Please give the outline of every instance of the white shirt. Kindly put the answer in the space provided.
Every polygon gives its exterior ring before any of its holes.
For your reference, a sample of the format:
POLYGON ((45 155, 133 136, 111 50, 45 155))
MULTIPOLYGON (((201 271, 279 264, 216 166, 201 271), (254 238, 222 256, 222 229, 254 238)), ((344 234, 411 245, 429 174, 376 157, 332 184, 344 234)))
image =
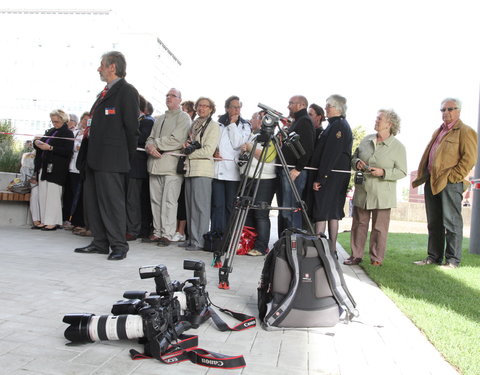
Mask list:
POLYGON ((79 171, 76 167, 76 163, 79 151, 80 146, 83 138, 83 133, 79 135, 80 131, 79 129, 73 131, 74 135, 74 142, 73 153, 70 161, 69 168, 69 172, 74 173, 80 173, 79 171))

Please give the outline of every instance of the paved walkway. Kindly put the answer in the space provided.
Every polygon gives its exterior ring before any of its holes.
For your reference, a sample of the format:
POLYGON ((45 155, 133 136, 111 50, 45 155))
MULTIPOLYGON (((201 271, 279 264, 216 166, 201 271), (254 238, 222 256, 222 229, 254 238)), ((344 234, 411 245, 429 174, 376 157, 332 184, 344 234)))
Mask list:
MULTIPOLYGON (((127 350, 134 348, 141 351, 142 347, 133 341, 103 342, 78 346, 67 345, 62 333, 66 327, 62 320, 64 314, 77 312, 108 313, 113 302, 120 300, 124 290, 154 290, 153 279, 141 280, 138 275, 139 265, 165 264, 168 268, 171 278, 182 281, 191 276, 191 271, 182 270, 183 258, 203 259, 209 265, 212 256, 205 252, 188 252, 175 246, 164 248, 133 241, 127 259, 119 262, 106 261, 106 256, 73 253, 74 248, 88 244, 89 239, 81 238, 63 230, 52 232, 33 231, 26 227, 2 226, 0 230, 0 374, 16 375, 43 374, 79 375, 88 374, 116 375, 189 374, 216 374, 224 371, 205 368, 186 362, 169 367, 155 360, 131 361, 127 350)), ((455 370, 445 361, 423 335, 395 306, 366 275, 360 267, 344 267, 345 277, 350 290, 357 302, 360 315, 353 323, 347 325, 342 323, 333 328, 272 332, 267 332, 258 327, 242 332, 220 333, 207 322, 197 330, 200 341, 199 346, 210 350, 233 355, 243 354, 248 365, 242 370, 230 370, 229 374, 290 375, 339 374, 343 375, 384 374, 456 374, 455 370)), ((243 257, 235 257, 234 270, 230 277, 231 291, 217 289, 218 270, 207 266, 208 290, 214 303, 238 311, 256 315, 256 289, 263 262, 261 257, 243 257)))

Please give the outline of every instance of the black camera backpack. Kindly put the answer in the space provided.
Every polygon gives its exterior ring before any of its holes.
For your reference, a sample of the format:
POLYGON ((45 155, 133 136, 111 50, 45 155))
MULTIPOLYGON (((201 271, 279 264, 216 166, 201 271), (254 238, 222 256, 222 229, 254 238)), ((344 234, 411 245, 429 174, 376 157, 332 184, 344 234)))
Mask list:
POLYGON ((341 268, 335 254, 331 252, 329 242, 325 239, 310 235, 303 231, 294 229, 288 229, 283 232, 281 237, 275 244, 272 250, 266 257, 258 290, 258 301, 259 315, 263 328, 267 329, 282 328, 301 328, 334 326, 338 323, 343 312, 347 321, 357 314, 355 303, 346 286, 341 268))

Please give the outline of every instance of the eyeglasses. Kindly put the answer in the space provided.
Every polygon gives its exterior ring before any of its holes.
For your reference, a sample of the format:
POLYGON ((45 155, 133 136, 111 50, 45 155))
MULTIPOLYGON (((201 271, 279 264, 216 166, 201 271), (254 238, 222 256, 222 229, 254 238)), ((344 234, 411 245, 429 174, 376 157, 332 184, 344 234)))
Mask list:
POLYGON ((227 108, 232 109, 241 109, 241 106, 230 106, 227 108))
POLYGON ((448 112, 453 112, 451 111, 456 110, 459 108, 457 107, 450 107, 446 108, 441 108, 440 111, 443 112, 444 112, 448 110, 448 112))
POLYGON ((210 108, 210 105, 206 104, 199 104, 198 103, 197 108, 210 108))
POLYGON ((166 94, 167 99, 169 97, 178 98, 178 96, 174 94, 166 94))

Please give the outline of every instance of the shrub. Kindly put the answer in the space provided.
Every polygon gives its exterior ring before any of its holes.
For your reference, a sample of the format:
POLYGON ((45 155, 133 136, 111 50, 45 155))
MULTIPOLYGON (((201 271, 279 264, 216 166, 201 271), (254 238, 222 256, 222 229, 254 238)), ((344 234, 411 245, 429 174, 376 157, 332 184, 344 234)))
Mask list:
MULTIPOLYGON (((16 142, 12 134, 0 134, 0 171, 6 172, 19 173, 21 166, 21 159, 23 151, 21 146, 16 142)), ((15 133, 15 128, 11 124, 10 120, 4 120, 0 122, 0 132, 5 133, 15 133)))

